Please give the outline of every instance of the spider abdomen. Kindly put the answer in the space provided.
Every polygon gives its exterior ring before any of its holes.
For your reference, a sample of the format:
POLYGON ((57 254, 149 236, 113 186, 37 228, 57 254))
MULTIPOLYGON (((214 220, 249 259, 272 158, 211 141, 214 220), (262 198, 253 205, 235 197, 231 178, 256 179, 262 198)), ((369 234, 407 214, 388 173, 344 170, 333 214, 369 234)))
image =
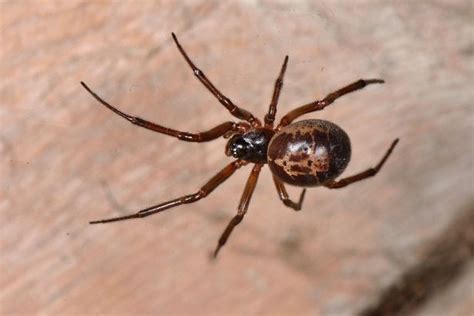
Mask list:
POLYGON ((329 181, 334 179, 342 173, 350 161, 351 153, 350 141, 348 135, 337 125, 328 121, 313 119, 296 122, 283 128, 274 135, 270 141, 267 154, 268 164, 273 174, 286 183, 297 186, 309 187, 321 185, 329 181))

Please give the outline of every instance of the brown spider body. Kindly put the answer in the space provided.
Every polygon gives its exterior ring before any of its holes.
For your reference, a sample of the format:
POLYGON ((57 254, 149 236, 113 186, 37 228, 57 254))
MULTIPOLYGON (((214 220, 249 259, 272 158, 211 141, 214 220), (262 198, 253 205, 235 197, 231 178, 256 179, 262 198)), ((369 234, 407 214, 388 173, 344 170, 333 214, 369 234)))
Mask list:
POLYGON ((293 123, 283 128, 274 135, 270 142, 268 150, 268 163, 272 173, 284 182, 292 185, 306 187, 319 186, 333 180, 341 174, 349 163, 351 155, 351 147, 348 135, 337 125, 328 121, 313 119, 293 123))
POLYGON ((342 173, 350 161, 351 153, 351 147, 349 137, 340 127, 333 123, 325 120, 312 119, 296 122, 284 127, 279 132, 264 127, 254 128, 244 132, 235 134, 229 140, 226 147, 226 155, 251 163, 268 164, 273 174, 282 181, 291 185, 305 187, 320 186, 334 179, 342 173))
POLYGON ((241 120, 237 123, 228 121, 204 132, 192 133, 175 130, 122 112, 102 99, 82 82, 83 87, 99 102, 113 112, 135 125, 188 142, 207 142, 221 137, 230 138, 226 147, 226 155, 236 158, 204 184, 197 192, 176 198, 141 210, 134 214, 89 222, 92 224, 105 223, 146 217, 177 206, 195 202, 207 196, 232 175, 236 170, 249 163, 255 164, 248 179, 238 207, 237 215, 233 217, 219 239, 218 244, 214 252, 215 257, 234 229, 242 220, 246 213, 263 164, 269 163, 276 189, 281 200, 285 205, 297 211, 301 209, 306 190, 303 190, 297 203, 293 201, 288 196, 284 183, 297 186, 308 187, 321 185, 331 189, 341 188, 377 174, 393 150, 398 141, 394 140, 382 159, 375 167, 346 178, 335 180, 344 170, 349 162, 351 154, 351 148, 349 138, 341 128, 331 122, 313 119, 291 123, 297 118, 305 114, 321 110, 343 95, 359 90, 370 84, 383 83, 382 79, 359 80, 329 94, 324 98, 296 108, 284 116, 274 129, 274 123, 278 101, 288 60, 286 56, 278 77, 275 83, 273 96, 263 124, 248 111, 236 105, 216 88, 200 69, 196 67, 178 41, 174 33, 172 33, 175 43, 196 77, 232 115, 241 120))

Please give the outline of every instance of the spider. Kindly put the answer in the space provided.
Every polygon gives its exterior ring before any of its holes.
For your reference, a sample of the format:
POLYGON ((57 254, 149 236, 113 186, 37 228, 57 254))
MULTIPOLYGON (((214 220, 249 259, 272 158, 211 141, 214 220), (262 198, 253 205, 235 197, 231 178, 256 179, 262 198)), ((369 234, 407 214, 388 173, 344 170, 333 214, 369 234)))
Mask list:
POLYGON ((290 199, 284 183, 302 187, 324 186, 331 189, 337 189, 376 175, 389 157, 398 142, 398 138, 393 141, 383 157, 376 166, 346 178, 335 180, 344 170, 350 161, 351 147, 348 135, 337 125, 328 121, 316 119, 303 120, 293 123, 296 118, 308 113, 322 110, 343 95, 353 92, 371 84, 381 84, 385 82, 380 79, 359 80, 329 94, 323 100, 317 100, 297 108, 284 115, 276 127, 274 125, 278 102, 289 57, 285 57, 278 77, 275 82, 273 96, 263 123, 250 112, 234 104, 229 98, 222 94, 189 57, 173 32, 172 37, 177 47, 197 78, 239 122, 227 121, 209 130, 198 133, 191 133, 171 129, 125 113, 105 101, 95 93, 83 82, 80 83, 95 99, 110 110, 135 125, 188 142, 207 142, 221 137, 228 138, 225 154, 236 159, 210 179, 195 193, 190 194, 143 209, 134 214, 93 221, 89 224, 106 223, 145 217, 184 204, 193 203, 206 197, 240 168, 250 163, 254 164, 239 203, 237 214, 230 221, 220 238, 213 254, 215 258, 228 239, 233 230, 245 216, 261 170, 264 164, 268 164, 272 173, 274 183, 280 199, 287 206, 298 212, 301 208, 307 190, 303 188, 297 203, 290 199))

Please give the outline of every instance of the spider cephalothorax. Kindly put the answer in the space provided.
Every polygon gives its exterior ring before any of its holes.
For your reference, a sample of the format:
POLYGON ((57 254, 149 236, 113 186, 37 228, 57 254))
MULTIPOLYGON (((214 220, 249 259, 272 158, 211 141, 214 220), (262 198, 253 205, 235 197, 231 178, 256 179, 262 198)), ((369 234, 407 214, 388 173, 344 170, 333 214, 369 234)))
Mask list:
POLYGON ((242 134, 234 134, 229 140, 226 147, 226 155, 231 156, 238 159, 242 159, 254 163, 266 163, 268 145, 271 139, 274 134, 273 130, 262 128, 254 128, 242 134))
POLYGON ((207 131, 199 133, 184 132, 165 127, 122 112, 99 97, 82 82, 83 87, 102 104, 117 114, 136 125, 189 142, 206 142, 220 137, 229 138, 225 153, 236 159, 225 167, 200 188, 196 193, 186 195, 142 210, 134 214, 95 221, 90 224, 104 223, 145 217, 179 205, 195 202, 205 197, 231 176, 239 168, 249 163, 255 164, 249 177, 238 207, 238 213, 230 222, 222 234, 214 253, 214 258, 226 242, 232 231, 242 220, 247 211, 262 166, 268 162, 278 194, 285 205, 295 210, 300 210, 304 199, 305 189, 301 194, 298 202, 292 201, 288 195, 284 183, 303 187, 324 186, 331 189, 340 188, 375 175, 381 168, 399 140, 394 140, 382 159, 375 167, 337 181, 335 179, 343 172, 350 160, 351 150, 349 138, 341 128, 331 122, 313 119, 292 123, 296 118, 308 113, 321 110, 335 101, 339 97, 363 88, 368 84, 383 83, 380 79, 359 80, 327 95, 324 99, 315 101, 296 108, 284 116, 278 125, 274 127, 277 105, 288 60, 286 56, 275 85, 272 99, 263 124, 249 112, 237 106, 217 89, 199 68, 195 66, 178 41, 174 33, 171 33, 176 45, 195 75, 203 84, 232 115, 241 120, 237 123, 229 121, 223 123, 207 131))

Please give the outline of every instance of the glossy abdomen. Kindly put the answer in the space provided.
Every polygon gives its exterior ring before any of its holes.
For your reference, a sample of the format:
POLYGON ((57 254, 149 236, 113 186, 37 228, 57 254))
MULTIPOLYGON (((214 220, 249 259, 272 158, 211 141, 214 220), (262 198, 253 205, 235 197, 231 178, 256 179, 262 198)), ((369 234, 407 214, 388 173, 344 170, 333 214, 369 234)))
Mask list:
POLYGON ((350 140, 346 133, 337 125, 328 121, 315 119, 296 122, 283 128, 273 136, 269 144, 267 155, 268 160, 268 164, 271 169, 273 174, 286 183, 293 185, 307 187, 321 185, 330 180, 334 179, 342 173, 350 161, 351 153, 350 140))

